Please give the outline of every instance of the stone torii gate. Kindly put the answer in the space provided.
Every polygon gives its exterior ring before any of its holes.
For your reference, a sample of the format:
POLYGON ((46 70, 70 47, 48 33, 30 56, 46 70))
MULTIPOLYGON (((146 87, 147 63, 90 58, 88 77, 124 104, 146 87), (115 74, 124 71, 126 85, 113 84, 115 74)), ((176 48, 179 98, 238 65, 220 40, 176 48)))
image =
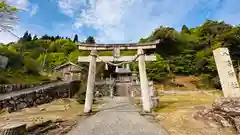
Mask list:
POLYGON ((146 49, 154 49, 159 42, 159 39, 158 41, 149 43, 140 44, 136 43, 128 44, 78 44, 80 50, 91 50, 91 52, 89 56, 82 56, 78 57, 78 62, 90 62, 89 67, 88 77, 87 84, 86 97, 85 102, 84 113, 88 113, 92 111, 93 96, 93 92, 95 83, 96 65, 96 62, 104 62, 107 64, 113 65, 117 67, 123 64, 129 63, 134 61, 138 61, 140 78, 141 91, 143 106, 143 110, 146 112, 151 112, 151 105, 150 101, 149 88, 147 76, 146 72, 145 61, 156 61, 156 56, 152 55, 146 57, 143 50, 146 49), (137 50, 137 55, 135 56, 120 56, 120 50, 137 50), (109 50, 113 51, 113 56, 99 56, 97 55, 97 51, 109 51, 109 50), (122 62, 120 63, 114 63, 116 62, 122 62))

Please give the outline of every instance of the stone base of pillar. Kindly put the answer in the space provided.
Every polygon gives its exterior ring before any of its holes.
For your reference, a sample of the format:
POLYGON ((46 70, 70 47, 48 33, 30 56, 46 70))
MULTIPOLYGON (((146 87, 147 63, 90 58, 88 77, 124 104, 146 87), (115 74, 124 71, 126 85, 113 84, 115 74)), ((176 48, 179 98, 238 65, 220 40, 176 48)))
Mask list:
POLYGON ((152 97, 151 100, 151 108, 159 108, 160 106, 160 102, 158 97, 152 97))

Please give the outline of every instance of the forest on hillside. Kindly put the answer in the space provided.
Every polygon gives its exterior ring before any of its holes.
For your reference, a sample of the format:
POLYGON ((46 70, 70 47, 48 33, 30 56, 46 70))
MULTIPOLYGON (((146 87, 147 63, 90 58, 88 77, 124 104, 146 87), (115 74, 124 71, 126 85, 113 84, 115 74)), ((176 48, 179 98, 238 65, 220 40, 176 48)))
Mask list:
POLYGON ((220 47, 226 47, 229 49, 233 63, 233 64, 238 74, 238 66, 240 54, 240 26, 233 26, 222 21, 205 20, 205 23, 200 26, 192 28, 189 28, 185 25, 182 26, 182 30, 179 32, 173 28, 167 27, 161 27, 156 29, 149 37, 140 39, 140 42, 146 42, 153 41, 159 38, 161 42, 157 45, 157 49, 155 51, 158 55, 158 61, 154 63, 150 63, 147 65, 148 69, 149 77, 157 81, 164 79, 163 76, 174 78, 174 75, 192 75, 201 77, 201 81, 208 87, 220 87, 219 79, 217 73, 216 67, 213 56, 213 50, 220 47), (158 74, 162 72, 162 76, 158 74))
MULTIPOLYGON (((177 75, 192 75, 201 77, 203 82, 209 87, 219 87, 219 81, 213 56, 212 51, 219 47, 225 47, 229 48, 236 70, 238 69, 237 65, 240 55, 239 45, 240 41, 240 26, 234 26, 222 22, 207 20, 203 25, 193 28, 189 28, 185 25, 182 26, 182 30, 178 33, 174 28, 161 26, 154 31, 149 37, 140 39, 141 43, 154 41, 160 39, 160 42, 155 50, 148 51, 145 53, 155 53, 157 56, 157 62, 147 62, 147 70, 149 79, 159 82, 174 78, 177 75)), ((32 36, 30 32, 26 32, 16 43, 2 44, 0 47, 0 54, 9 57, 8 71, 10 69, 14 71, 22 68, 24 73, 38 75, 43 70, 47 72, 51 72, 53 68, 66 62, 69 60, 77 63, 77 56, 86 56, 90 52, 78 50, 76 43, 79 42, 76 34, 73 40, 67 37, 53 36, 44 35, 38 38, 36 35, 32 36)), ((94 38, 90 36, 86 41, 81 41, 81 43, 95 43, 94 38)), ((137 70, 137 64, 134 63, 130 66, 135 70, 137 70)), ((111 52, 99 52, 103 55, 111 55, 111 52)), ((135 52, 129 51, 122 55, 134 54, 135 52)))
MULTIPOLYGON (((187 76, 191 75, 201 77, 201 82, 205 83, 205 87, 220 87, 217 73, 212 51, 219 47, 227 47, 230 51, 231 55, 236 71, 239 72, 238 66, 240 54, 240 25, 233 26, 222 21, 206 20, 201 26, 190 28, 183 24, 181 31, 176 31, 174 28, 161 26, 154 31, 148 37, 139 39, 139 43, 151 42, 156 40, 160 40, 160 42, 155 50, 145 51, 149 54, 154 52, 157 57, 157 62, 146 62, 148 77, 156 82, 163 82, 167 80, 174 80, 174 77, 180 75, 187 76)), ((73 39, 66 37, 62 37, 58 35, 51 36, 46 34, 42 36, 32 35, 31 32, 26 31, 22 37, 16 42, 0 45, 0 55, 8 56, 9 60, 6 70, 0 70, 1 75, 0 80, 1 83, 12 83, 8 79, 19 75, 23 78, 31 77, 33 78, 42 77, 42 72, 51 73, 54 67, 58 66, 68 61, 77 62, 77 56, 86 56, 90 53, 87 51, 82 51, 78 50, 77 45, 78 42, 85 43, 95 43, 94 37, 90 36, 84 41, 79 41, 78 35, 75 35, 73 39)), ((13 28, 12 24, 17 21, 16 13, 19 11, 16 8, 8 5, 4 2, 0 2, 0 13, 3 15, 0 24, 0 30, 11 32, 13 28)), ((121 55, 132 55, 137 52, 131 51, 126 51, 121 53, 121 55)), ((104 72, 104 64, 100 64, 97 73, 104 72)), ((112 52, 99 52, 99 55, 112 55, 112 52)), ((137 70, 137 64, 133 63, 131 66, 133 70, 137 70)))

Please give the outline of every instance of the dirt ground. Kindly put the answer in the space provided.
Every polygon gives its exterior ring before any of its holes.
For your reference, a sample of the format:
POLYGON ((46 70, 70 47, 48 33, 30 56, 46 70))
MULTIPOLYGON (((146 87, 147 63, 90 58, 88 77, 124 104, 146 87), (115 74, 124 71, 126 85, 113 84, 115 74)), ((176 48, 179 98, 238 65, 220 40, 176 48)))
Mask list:
MULTIPOLYGON (((29 108, 27 108, 19 112, 15 112, 11 113, 4 112, 0 113, 0 128, 10 123, 25 123, 27 126, 27 128, 37 124, 40 124, 48 121, 51 120, 52 122, 57 124, 58 129, 60 128, 62 131, 65 127, 66 128, 70 127, 74 125, 76 120, 80 117, 85 117, 80 115, 83 114, 83 108, 84 106, 80 104, 74 99, 59 99, 50 103, 41 105, 37 107, 29 108)), ((52 130, 54 131, 50 131, 47 135, 56 134, 57 130, 52 130)), ((93 106, 93 111, 97 109, 96 105, 93 106)))
POLYGON ((195 120, 193 116, 197 111, 206 107, 209 108, 215 99, 223 95, 219 92, 215 91, 208 92, 206 91, 203 92, 193 91, 184 91, 186 92, 180 91, 182 92, 176 92, 173 94, 174 92, 165 92, 167 93, 161 95, 160 97, 160 101, 161 107, 154 110, 158 113, 156 118, 161 125, 168 130, 171 135, 234 135, 236 134, 234 129, 224 128, 220 125, 214 122, 205 121, 201 120, 195 120))
MULTIPOLYGON (((223 95, 222 93, 215 91, 165 91, 164 93, 160 93, 160 108, 155 108, 156 113, 157 115, 155 119, 159 122, 158 123, 168 130, 171 135, 235 135, 234 129, 223 128, 215 122, 211 122, 200 120, 195 120, 193 116, 199 110, 205 107, 209 108, 215 99, 223 95)), ((57 124, 57 128, 48 132, 47 135, 61 135, 65 133, 60 134, 59 131, 66 131, 75 124, 75 120, 81 118, 85 117, 80 115, 83 113, 83 105, 79 104, 76 100, 72 99, 60 99, 52 102, 48 104, 44 104, 34 108, 29 108, 25 109, 20 112, 8 113, 4 112, 0 113, 0 127, 13 122, 22 122, 27 124, 27 127, 30 127, 36 124, 42 123, 50 120, 54 122, 59 121, 64 121, 57 124)), ((92 108, 97 111, 97 104, 92 108)))
POLYGON ((201 82, 201 78, 194 76, 175 76, 174 81, 174 82, 169 81, 162 84, 156 84, 154 85, 156 89, 160 89, 169 90, 173 89, 176 90, 180 90, 187 91, 185 90, 194 91, 201 89, 211 89, 209 88, 203 88, 204 86, 203 82, 201 82))

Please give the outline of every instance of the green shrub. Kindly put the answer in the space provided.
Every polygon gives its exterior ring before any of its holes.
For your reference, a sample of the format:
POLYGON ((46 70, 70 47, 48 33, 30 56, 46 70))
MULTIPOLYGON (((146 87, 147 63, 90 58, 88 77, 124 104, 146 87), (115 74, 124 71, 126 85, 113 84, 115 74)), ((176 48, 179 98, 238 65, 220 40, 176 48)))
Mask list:
POLYGON ((39 67, 40 67, 39 63, 36 62, 38 61, 36 61, 30 57, 28 56, 27 55, 24 59, 24 71, 27 73, 32 74, 39 75, 39 67))
POLYGON ((5 77, 0 76, 0 84, 10 84, 11 83, 10 80, 9 80, 5 77))
POLYGON ((81 81, 81 85, 78 92, 77 91, 76 97, 77 101, 81 104, 84 104, 85 102, 85 96, 86 98, 85 94, 86 96, 87 82, 87 78, 84 78, 82 82, 81 81))
POLYGON ((85 102, 85 96, 86 98, 85 94, 86 96, 86 92, 80 92, 78 93, 77 94, 77 102, 81 104, 84 104, 85 102))

